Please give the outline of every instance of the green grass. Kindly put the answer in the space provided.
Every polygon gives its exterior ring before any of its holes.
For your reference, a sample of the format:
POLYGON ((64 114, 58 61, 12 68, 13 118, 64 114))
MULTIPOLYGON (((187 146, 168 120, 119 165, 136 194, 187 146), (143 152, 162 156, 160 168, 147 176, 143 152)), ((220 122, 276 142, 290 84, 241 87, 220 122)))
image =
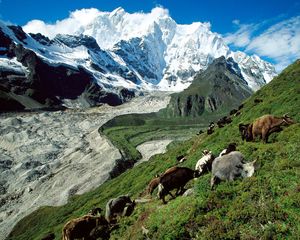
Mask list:
POLYGON ((141 158, 141 154, 136 149, 137 146, 147 141, 162 139, 167 139, 178 140, 187 139, 195 135, 199 132, 200 129, 207 127, 207 120, 204 118, 191 119, 193 118, 165 118, 161 112, 160 113, 144 114, 134 114, 118 116, 105 124, 99 129, 100 133, 108 137, 115 146, 122 151, 125 158, 137 161, 141 158))
MULTIPOLYGON (((222 182, 213 192, 209 188, 210 173, 205 175, 195 181, 190 181, 188 186, 193 186, 196 192, 195 196, 185 197, 178 197, 164 205, 153 197, 151 202, 138 205, 133 215, 120 220, 119 228, 112 232, 111 239, 143 239, 141 228, 143 226, 148 229, 150 239, 300 239, 300 233, 300 117, 300 62, 289 67, 277 78, 257 92, 246 101, 241 115, 233 119, 232 123, 210 135, 203 134, 186 141, 172 144, 169 148, 167 153, 154 156, 150 161, 141 164, 104 184, 93 191, 73 198, 66 205, 59 207, 44 207, 34 212, 20 221, 13 230, 9 239, 40 239, 46 232, 53 231, 59 240, 62 227, 67 220, 84 214, 94 205, 104 207, 108 199, 122 194, 129 193, 135 198, 142 193, 153 176, 163 171, 176 163, 176 156, 182 154, 186 155, 188 160, 182 165, 193 168, 200 156, 202 150, 207 148, 217 154, 230 142, 238 142, 238 148, 245 156, 248 161, 258 158, 260 166, 253 177, 232 182, 222 182), (297 123, 285 128, 282 132, 272 134, 267 145, 260 142, 242 142, 238 129, 238 124, 250 122, 261 115, 270 113, 278 116, 288 113, 297 123), (255 98, 260 98, 264 101, 257 105, 253 102, 255 98)), ((126 141, 133 142, 133 146, 139 142, 139 135, 129 131, 126 141)), ((137 134, 143 127, 144 123, 139 122, 140 127, 136 128, 137 134)))

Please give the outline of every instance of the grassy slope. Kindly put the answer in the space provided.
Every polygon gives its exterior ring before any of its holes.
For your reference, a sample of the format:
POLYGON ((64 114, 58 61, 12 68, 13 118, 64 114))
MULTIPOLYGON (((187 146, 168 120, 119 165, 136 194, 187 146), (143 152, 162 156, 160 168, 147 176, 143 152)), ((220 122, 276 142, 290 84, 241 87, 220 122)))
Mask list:
POLYGON ((118 116, 101 127, 101 133, 106 135, 118 149, 122 150, 122 151, 128 159, 132 159, 137 160, 141 157, 140 153, 136 150, 136 146, 145 142, 148 141, 160 139, 187 139, 196 134, 201 129, 207 127, 207 122, 212 119, 217 119, 219 116, 213 116, 208 121, 206 117, 193 119, 191 118, 165 118, 162 112, 151 114, 134 114, 118 116))
POLYGON ((38 239, 49 231, 54 231, 59 239, 62 226, 67 220, 86 213, 94 204, 103 207, 108 199, 124 193, 129 193, 136 197, 143 191, 152 176, 163 171, 174 164, 176 156, 180 154, 186 154, 188 159, 183 165, 193 167, 201 155, 201 150, 206 148, 210 149, 216 154, 230 142, 237 142, 239 150, 243 152, 249 161, 258 157, 261 166, 254 176, 250 178, 233 182, 225 182, 219 185, 215 191, 209 191, 210 173, 188 184, 195 186, 196 196, 183 198, 179 197, 163 206, 160 201, 154 200, 146 204, 139 204, 133 216, 121 220, 119 229, 112 233, 112 239, 142 239, 141 229, 142 225, 150 230, 149 235, 150 239, 234 239, 238 238, 247 239, 274 239, 295 239, 300 238, 300 161, 299 157, 300 145, 300 123, 295 124, 286 128, 282 132, 271 135, 271 144, 264 144, 260 142, 251 143, 241 142, 237 126, 241 122, 249 122, 263 114, 281 115, 287 112, 298 122, 300 122, 300 63, 296 63, 285 70, 283 74, 264 87, 246 101, 242 114, 234 119, 233 123, 209 136, 202 135, 180 144, 172 146, 166 154, 154 156, 149 162, 143 163, 101 186, 93 191, 74 198, 67 205, 60 207, 44 207, 26 217, 19 222, 11 234, 10 239, 38 239), (265 100, 258 105, 254 104, 255 97, 265 100))

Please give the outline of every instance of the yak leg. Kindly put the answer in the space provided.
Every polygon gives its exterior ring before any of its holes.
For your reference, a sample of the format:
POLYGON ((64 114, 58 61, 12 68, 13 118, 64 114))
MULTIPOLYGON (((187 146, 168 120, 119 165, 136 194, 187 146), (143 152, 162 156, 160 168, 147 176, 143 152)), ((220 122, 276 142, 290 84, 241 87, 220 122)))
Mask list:
POLYGON ((216 184, 217 185, 220 181, 220 180, 217 176, 213 176, 211 179, 211 190, 213 190, 216 184))
POLYGON ((180 192, 179 190, 178 195, 182 195, 183 194, 185 189, 184 190, 184 186, 182 186, 179 188, 180 192))
POLYGON ((164 204, 166 204, 165 197, 168 193, 173 199, 175 198, 171 193, 169 190, 167 193, 162 195, 161 198, 164 204))
POLYGON ((270 131, 262 129, 262 139, 266 144, 268 141, 268 135, 269 133, 268 132, 270 131))
POLYGON ((183 189, 182 185, 181 187, 177 188, 175 196, 176 195, 177 196, 181 194, 183 190, 183 189))
POLYGON ((167 193, 174 199, 176 198, 171 194, 173 193, 169 192, 167 193))
POLYGON ((267 141, 268 140, 268 136, 269 137, 271 133, 278 132, 282 131, 283 129, 279 126, 275 126, 277 127, 274 127, 269 130, 267 135, 266 136, 267 141))
POLYGON ((164 205, 165 203, 166 205, 165 196, 164 194, 161 198, 164 205))

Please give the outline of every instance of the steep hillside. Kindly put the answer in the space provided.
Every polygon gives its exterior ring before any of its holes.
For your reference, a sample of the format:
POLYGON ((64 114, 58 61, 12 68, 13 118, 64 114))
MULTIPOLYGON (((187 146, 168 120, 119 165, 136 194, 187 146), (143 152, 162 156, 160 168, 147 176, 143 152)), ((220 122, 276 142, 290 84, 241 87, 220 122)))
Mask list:
POLYGON ((167 107, 156 113, 138 115, 125 115, 116 117, 105 124, 101 127, 100 132, 106 135, 121 152, 123 156, 123 161, 119 163, 123 167, 131 168, 136 161, 141 157, 136 147, 143 142, 162 138, 176 140, 189 138, 194 135, 207 126, 209 122, 217 120, 234 108, 238 107, 244 99, 250 96, 252 92, 246 81, 244 81, 237 65, 232 59, 225 59, 224 56, 214 60, 212 64, 204 71, 196 76, 191 86, 179 93, 172 94, 170 102, 167 107))
POLYGON ((186 155, 188 160, 182 164, 192 168, 199 158, 203 149, 211 149, 216 155, 230 142, 238 142, 238 148, 245 156, 248 161, 258 158, 260 167, 252 178, 222 183, 212 192, 209 185, 210 173, 188 184, 195 187, 196 195, 188 197, 178 197, 165 205, 154 198, 150 203, 139 204, 131 217, 121 220, 119 228, 112 232, 111 239, 143 239, 141 227, 149 229, 148 238, 153 239, 295 239, 300 238, 300 193, 300 161, 299 157, 300 145, 300 118, 299 114, 300 98, 300 60, 285 69, 281 74, 246 101, 240 115, 234 118, 232 123, 223 128, 217 130, 211 135, 202 134, 182 143, 170 146, 169 150, 166 154, 155 156, 148 162, 142 164, 107 182, 93 191, 83 195, 73 197, 67 205, 60 207, 44 207, 21 220, 11 233, 8 239, 39 239, 49 231, 54 232, 59 240, 63 225, 67 220, 84 214, 94 205, 104 207, 108 199, 122 194, 129 193, 134 197, 138 197, 152 177, 176 163, 176 157, 180 154, 186 155), (253 121, 255 118, 268 113, 279 116, 288 113, 297 123, 286 128, 281 132, 272 134, 268 145, 261 142, 243 142, 240 137, 237 124, 253 121), (257 103, 256 99, 261 99, 262 103, 257 103))
POLYGON ((205 71, 197 75, 190 86, 183 91, 172 95, 170 102, 166 110, 165 110, 168 117, 198 117, 210 113, 228 113, 232 109, 237 107, 241 102, 252 94, 252 91, 242 76, 239 68, 232 58, 225 59, 225 57, 221 57, 214 60, 205 71))

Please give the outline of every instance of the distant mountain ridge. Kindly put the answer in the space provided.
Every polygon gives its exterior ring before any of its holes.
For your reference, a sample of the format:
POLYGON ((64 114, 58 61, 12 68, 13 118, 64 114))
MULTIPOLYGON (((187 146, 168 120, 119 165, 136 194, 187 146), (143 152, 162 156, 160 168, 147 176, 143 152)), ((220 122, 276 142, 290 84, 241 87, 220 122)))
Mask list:
POLYGON ((232 109, 239 106, 243 100, 249 97, 254 91, 249 87, 238 69, 237 65, 232 58, 225 59, 224 55, 211 63, 206 70, 197 75, 191 85, 186 89, 179 93, 172 94, 168 107, 165 110, 169 117, 200 117, 204 112, 216 114, 227 113, 232 109))
MULTIPOLYGON (((177 24, 170 16, 167 10, 160 7, 156 7, 149 13, 128 13, 120 7, 111 12, 103 12, 93 9, 87 9, 71 13, 77 24, 72 29, 70 33, 77 36, 81 34, 94 37, 101 49, 114 53, 134 72, 141 76, 141 80, 156 84, 160 89, 169 90, 180 91, 188 86, 191 82, 196 73, 206 69, 213 59, 223 56, 227 58, 232 57, 238 64, 244 78, 252 89, 256 90, 269 81, 275 76, 275 69, 271 64, 261 60, 257 55, 248 56, 244 53, 239 51, 235 52, 229 49, 221 35, 210 31, 210 23, 195 22, 191 24, 177 24), (89 20, 81 21, 81 17, 80 13, 86 11, 86 15, 90 10, 89 20), (129 55, 127 51, 120 51, 120 49, 130 49, 129 55), (137 64, 141 68, 136 68, 137 64)), ((26 32, 35 31, 30 26, 25 26, 26 32)))
POLYGON ((14 91, 14 84, 20 85, 19 81, 12 81, 14 75, 8 74, 8 70, 15 66, 20 76, 28 81, 33 75, 44 82, 44 75, 38 76, 39 71, 35 71, 36 75, 27 72, 28 68, 14 53, 15 46, 22 45, 25 50, 35 54, 36 58, 53 70, 49 72, 58 72, 52 68, 64 68, 65 75, 52 75, 50 79, 55 79, 53 84, 47 85, 50 89, 59 86, 66 89, 73 86, 63 86, 66 82, 57 80, 69 77, 68 73, 73 71, 85 74, 84 78, 86 82, 77 94, 71 97, 61 94, 50 96, 44 96, 42 100, 38 99, 31 99, 31 95, 23 94, 21 98, 25 97, 27 101, 21 101, 21 105, 26 108, 56 105, 69 107, 80 106, 78 107, 92 106, 105 102, 113 105, 120 104, 140 92, 157 90, 162 91, 181 91, 189 86, 197 73, 204 71, 214 59, 224 56, 226 60, 230 58, 236 63, 236 67, 242 78, 253 91, 257 90, 276 75, 274 68, 271 64, 262 60, 257 56, 247 56, 244 52, 232 52, 219 34, 211 32, 209 24, 200 22, 187 25, 179 25, 171 18, 166 10, 161 8, 154 8, 150 14, 138 13, 130 14, 125 12, 121 7, 111 12, 99 12, 91 19, 77 25, 71 34, 58 34, 54 36, 45 36, 37 32, 30 33, 28 26, 23 27, 28 33, 24 32, 22 28, 17 26, 8 26, 0 21, 0 69, 6 73, 1 75, 0 84, 9 82, 10 88, 1 88, 5 93, 1 94, 2 98, 9 99, 16 104, 20 101, 19 93, 14 91), (93 88, 92 98, 87 90, 93 88), (50 97, 51 102, 44 103, 50 97))

